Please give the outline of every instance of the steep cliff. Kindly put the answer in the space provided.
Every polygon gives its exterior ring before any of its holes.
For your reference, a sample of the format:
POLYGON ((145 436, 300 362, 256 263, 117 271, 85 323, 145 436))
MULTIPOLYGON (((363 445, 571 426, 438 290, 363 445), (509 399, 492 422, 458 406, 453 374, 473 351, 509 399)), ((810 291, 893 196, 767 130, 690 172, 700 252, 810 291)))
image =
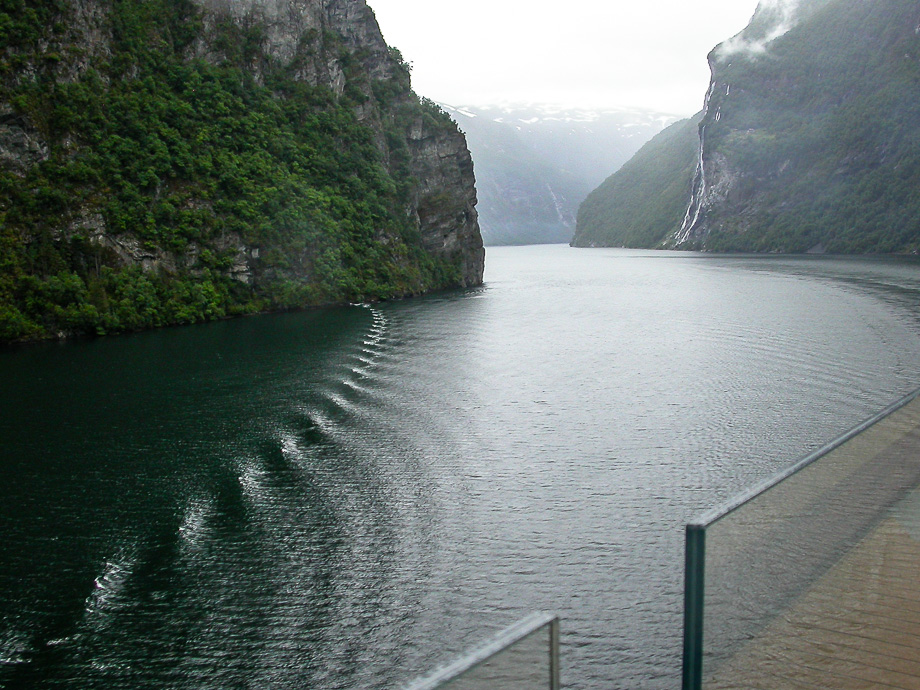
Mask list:
POLYGON ((3 0, 0 17, 0 339, 18 339, 74 332, 109 332, 189 322, 254 311, 417 294, 435 289, 476 285, 482 282, 484 254, 478 225, 472 161, 463 136, 443 110, 411 92, 408 66, 385 42, 372 12, 361 0, 3 0))
POLYGON ((687 216, 670 238, 672 246, 728 251, 760 251, 783 252, 824 251, 841 253, 914 252, 920 249, 920 200, 916 193, 920 179, 920 6, 912 0, 814 0, 798 2, 762 2, 748 29, 710 53, 712 79, 700 128, 700 155, 687 216))

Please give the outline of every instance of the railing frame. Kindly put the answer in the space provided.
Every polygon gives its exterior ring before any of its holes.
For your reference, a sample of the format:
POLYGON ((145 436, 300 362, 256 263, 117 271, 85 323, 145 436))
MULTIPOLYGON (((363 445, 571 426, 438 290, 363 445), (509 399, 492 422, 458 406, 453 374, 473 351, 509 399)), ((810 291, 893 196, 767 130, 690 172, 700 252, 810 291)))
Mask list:
POLYGON ((556 614, 535 613, 503 630, 488 642, 456 661, 439 669, 433 673, 406 686, 403 690, 434 690, 442 684, 452 680, 476 667, 549 624, 549 690, 560 690, 560 666, 559 659, 560 627, 559 618, 556 614))
POLYGON ((920 397, 919 388, 821 448, 803 458, 785 470, 741 493, 686 525, 684 605, 684 631, 682 677, 682 690, 702 690, 704 639, 705 560, 706 529, 710 526, 804 469, 892 414, 920 397))

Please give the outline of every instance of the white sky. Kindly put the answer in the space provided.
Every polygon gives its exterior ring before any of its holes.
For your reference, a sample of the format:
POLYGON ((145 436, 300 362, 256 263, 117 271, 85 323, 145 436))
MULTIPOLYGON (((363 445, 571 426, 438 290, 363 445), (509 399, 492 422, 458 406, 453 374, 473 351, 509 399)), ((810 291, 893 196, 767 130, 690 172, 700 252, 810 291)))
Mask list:
POLYGON ((753 14, 758 0, 461 0, 367 0, 375 12, 387 43, 400 49, 407 61, 413 64, 413 86, 418 94, 452 105, 487 105, 505 102, 541 103, 590 108, 609 106, 643 107, 687 117, 701 108, 710 77, 706 56, 716 44, 743 30, 753 14))

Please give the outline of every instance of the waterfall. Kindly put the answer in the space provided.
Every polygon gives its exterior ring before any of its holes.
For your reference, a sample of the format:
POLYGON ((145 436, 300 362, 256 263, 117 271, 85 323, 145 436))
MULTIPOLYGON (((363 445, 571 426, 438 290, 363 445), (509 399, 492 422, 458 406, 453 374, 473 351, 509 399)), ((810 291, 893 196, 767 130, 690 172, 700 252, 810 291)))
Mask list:
POLYGON ((704 155, 706 125, 705 123, 709 113, 710 103, 716 84, 713 79, 705 98, 700 130, 700 140, 699 155, 696 170, 694 174, 690 201, 681 226, 675 237, 675 244, 679 245, 687 241, 692 231, 699 219, 706 190, 705 164, 704 155))

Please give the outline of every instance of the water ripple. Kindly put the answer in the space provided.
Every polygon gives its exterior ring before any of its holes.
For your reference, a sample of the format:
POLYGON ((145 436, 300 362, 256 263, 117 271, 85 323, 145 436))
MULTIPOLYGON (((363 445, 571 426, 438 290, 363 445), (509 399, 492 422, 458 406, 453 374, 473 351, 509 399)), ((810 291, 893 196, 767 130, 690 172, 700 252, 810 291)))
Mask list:
POLYGON ((533 247, 489 250, 489 282, 483 289, 413 300, 258 318, 82 343, 10 357, 2 375, 17 406, 0 415, 8 462, 0 505, 6 537, 0 556, 0 686, 124 689, 137 687, 391 688, 433 668, 534 609, 562 614, 565 685, 573 690, 676 688, 679 674, 683 521, 857 422, 920 381, 920 277, 897 262, 799 262, 533 247))

